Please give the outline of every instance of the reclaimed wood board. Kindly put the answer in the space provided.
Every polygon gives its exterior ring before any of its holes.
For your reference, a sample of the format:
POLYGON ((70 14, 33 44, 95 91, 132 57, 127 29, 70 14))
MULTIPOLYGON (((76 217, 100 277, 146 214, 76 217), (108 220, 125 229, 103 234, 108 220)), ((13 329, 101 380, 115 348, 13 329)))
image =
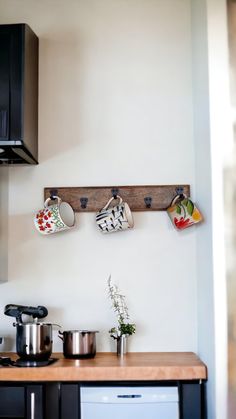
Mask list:
POLYGON ((147 186, 110 186, 88 187, 46 187, 44 190, 44 196, 45 200, 51 196, 59 196, 63 201, 67 202, 71 205, 75 212, 96 212, 102 209, 110 198, 113 196, 119 195, 130 207, 131 211, 162 211, 167 209, 170 205, 173 199, 178 193, 182 193, 189 197, 190 195, 190 185, 149 185, 147 186))

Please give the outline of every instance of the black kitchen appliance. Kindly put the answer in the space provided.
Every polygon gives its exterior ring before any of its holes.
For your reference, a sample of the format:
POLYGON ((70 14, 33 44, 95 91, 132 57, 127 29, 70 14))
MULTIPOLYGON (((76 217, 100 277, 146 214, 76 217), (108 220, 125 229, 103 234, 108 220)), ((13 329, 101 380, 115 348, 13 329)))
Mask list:
POLYGON ((8 304, 5 308, 4 313, 9 316, 16 318, 16 322, 12 324, 16 327, 16 351, 21 360, 17 360, 18 366, 33 366, 48 365, 52 352, 52 328, 53 324, 49 323, 39 322, 38 319, 41 319, 47 316, 48 312, 47 308, 42 306, 35 307, 18 305, 12 304, 8 304), (22 318, 23 314, 26 315, 31 316, 31 321, 24 322, 22 318))
POLYGON ((15 361, 10 358, 11 357, 0 357, 0 368, 5 367, 42 367, 50 365, 57 361, 57 359, 55 358, 49 358, 48 360, 42 361, 27 361, 20 359, 20 358, 15 361))
POLYGON ((24 24, 12 24, 8 25, 0 25, 0 164, 37 164, 38 156, 38 38, 28 25, 24 24))
POLYGON ((48 311, 46 307, 42 306, 33 307, 13 304, 9 304, 7 305, 6 305, 4 310, 4 314, 8 316, 14 317, 18 323, 22 323, 22 316, 23 314, 27 315, 32 316, 33 319, 39 319, 44 318, 48 315, 48 311))

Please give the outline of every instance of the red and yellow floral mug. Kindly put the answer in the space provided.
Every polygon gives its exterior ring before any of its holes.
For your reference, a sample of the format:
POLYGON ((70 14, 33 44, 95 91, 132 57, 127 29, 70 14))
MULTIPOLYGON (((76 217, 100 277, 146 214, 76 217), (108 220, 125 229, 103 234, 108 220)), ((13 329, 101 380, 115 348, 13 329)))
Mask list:
POLYGON ((184 195, 177 195, 173 200, 169 208, 167 208, 167 212, 173 224, 177 230, 182 230, 193 225, 202 221, 203 217, 201 213, 194 203, 188 198, 184 195))
POLYGON ((35 226, 38 231, 42 234, 46 235, 55 233, 72 228, 75 224, 75 215, 72 207, 66 202, 62 202, 61 198, 55 196, 54 198, 58 201, 54 204, 49 205, 51 198, 47 199, 44 204, 44 208, 38 211, 35 216, 34 221, 35 226))

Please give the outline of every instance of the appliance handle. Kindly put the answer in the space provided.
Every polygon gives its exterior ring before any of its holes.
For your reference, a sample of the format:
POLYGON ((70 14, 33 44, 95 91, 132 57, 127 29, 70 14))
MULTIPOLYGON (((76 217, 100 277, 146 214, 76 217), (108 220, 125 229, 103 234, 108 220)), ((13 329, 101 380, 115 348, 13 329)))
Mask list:
POLYGON ((43 306, 33 307, 29 306, 25 306, 13 304, 9 304, 7 305, 6 305, 4 310, 4 314, 16 318, 17 323, 22 323, 22 314, 30 315, 34 318, 43 318, 47 316, 48 312, 47 308, 43 306))
POLYGON ((30 419, 35 419, 35 394, 36 393, 32 392, 30 394, 30 419))
POLYGON ((23 314, 30 315, 34 318, 43 318, 47 316, 48 315, 48 311, 46 307, 42 306, 34 307, 27 307, 27 306, 23 308, 21 312, 23 314))

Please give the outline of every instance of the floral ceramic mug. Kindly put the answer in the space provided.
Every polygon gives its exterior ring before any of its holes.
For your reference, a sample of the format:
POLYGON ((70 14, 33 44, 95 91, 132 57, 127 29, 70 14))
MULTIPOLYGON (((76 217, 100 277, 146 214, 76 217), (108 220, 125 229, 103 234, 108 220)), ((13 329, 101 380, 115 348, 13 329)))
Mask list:
POLYGON ((72 228, 75 224, 75 215, 72 207, 66 202, 62 202, 61 198, 55 196, 54 198, 58 201, 54 204, 49 205, 51 198, 47 199, 44 204, 44 208, 38 211, 35 216, 34 221, 35 226, 38 231, 43 235, 47 235, 55 233, 72 228))
POLYGON ((178 230, 182 230, 195 224, 201 222, 203 218, 201 213, 194 203, 188 198, 184 195, 177 195, 173 200, 169 208, 167 208, 167 212, 174 226, 178 230))

